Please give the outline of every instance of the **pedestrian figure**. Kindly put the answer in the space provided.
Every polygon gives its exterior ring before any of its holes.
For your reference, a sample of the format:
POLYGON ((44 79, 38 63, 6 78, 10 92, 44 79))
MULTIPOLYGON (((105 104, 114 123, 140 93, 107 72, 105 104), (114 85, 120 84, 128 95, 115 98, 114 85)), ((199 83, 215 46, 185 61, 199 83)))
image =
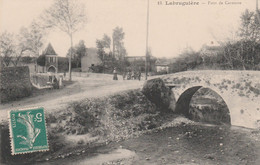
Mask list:
POLYGON ((55 89, 59 89, 59 83, 56 77, 57 76, 54 76, 53 83, 53 88, 55 89))
POLYGON ((138 78, 140 82, 141 76, 141 71, 138 72, 138 78))
POLYGON ((123 80, 125 80, 126 74, 126 72, 124 70, 123 76, 123 80))
POLYGON ((132 72, 132 76, 131 74, 132 78, 130 79, 134 80, 135 78, 135 74, 133 70, 132 72))
POLYGON ((49 82, 52 83, 53 83, 53 79, 52 76, 49 76, 49 82))
POLYGON ((113 73, 113 80, 118 80, 117 76, 117 72, 115 67, 113 73))
POLYGON ((130 80, 131 78, 131 72, 129 70, 127 73, 127 80, 130 80))

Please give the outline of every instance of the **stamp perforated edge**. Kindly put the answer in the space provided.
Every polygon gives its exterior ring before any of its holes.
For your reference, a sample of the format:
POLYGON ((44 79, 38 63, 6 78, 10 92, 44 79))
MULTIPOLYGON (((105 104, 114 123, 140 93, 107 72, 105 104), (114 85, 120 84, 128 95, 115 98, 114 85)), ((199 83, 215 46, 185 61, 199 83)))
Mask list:
POLYGON ((42 152, 49 151, 49 147, 48 134, 46 122, 45 118, 46 116, 45 117, 44 107, 40 106, 41 107, 34 107, 26 108, 26 107, 19 109, 13 110, 9 110, 7 114, 8 115, 9 127, 9 135, 11 150, 11 154, 13 155, 17 155, 30 153, 37 152, 42 152), (11 125, 11 119, 10 115, 11 111, 22 111, 36 109, 38 109, 41 108, 43 109, 44 119, 44 124, 46 129, 46 133, 47 143, 48 149, 33 151, 28 151, 24 152, 14 153, 13 135, 13 133, 11 125))

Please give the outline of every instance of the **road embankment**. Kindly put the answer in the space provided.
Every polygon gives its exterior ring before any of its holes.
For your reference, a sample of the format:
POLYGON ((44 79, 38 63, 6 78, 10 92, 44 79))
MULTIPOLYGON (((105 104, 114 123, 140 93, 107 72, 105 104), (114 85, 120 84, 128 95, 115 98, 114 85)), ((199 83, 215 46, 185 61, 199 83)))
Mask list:
POLYGON ((6 122, 1 124, 1 148, 2 162, 9 164, 18 162, 21 163, 29 163, 54 160, 72 156, 86 149, 91 153, 92 149, 98 146, 105 145, 113 141, 121 141, 129 138, 138 136, 148 130, 159 127, 168 121, 172 119, 174 115, 172 111, 161 111, 161 109, 153 103, 139 90, 130 90, 127 91, 99 98, 85 99, 80 101, 76 101, 68 105, 67 108, 54 113, 48 113, 46 116, 46 123, 48 132, 49 150, 50 151, 27 154, 11 156, 10 151, 10 141, 9 136, 8 123, 6 122))

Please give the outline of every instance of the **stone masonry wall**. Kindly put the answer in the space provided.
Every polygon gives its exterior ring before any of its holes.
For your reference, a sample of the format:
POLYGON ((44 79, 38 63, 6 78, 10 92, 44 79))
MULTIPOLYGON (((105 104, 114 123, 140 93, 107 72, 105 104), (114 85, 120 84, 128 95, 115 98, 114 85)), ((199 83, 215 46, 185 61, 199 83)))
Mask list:
POLYGON ((1 68, 0 73, 0 103, 17 100, 17 99, 31 95, 32 91, 32 85, 30 81, 30 75, 28 66, 22 66, 20 67, 9 67, 1 68))

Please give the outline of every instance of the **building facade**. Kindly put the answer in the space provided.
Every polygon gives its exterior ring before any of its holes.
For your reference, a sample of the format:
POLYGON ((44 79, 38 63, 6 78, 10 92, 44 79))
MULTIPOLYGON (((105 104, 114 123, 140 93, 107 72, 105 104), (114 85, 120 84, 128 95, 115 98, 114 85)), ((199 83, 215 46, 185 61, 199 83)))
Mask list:
POLYGON ((49 43, 47 47, 43 52, 43 53, 41 54, 45 56, 45 71, 48 72, 54 73, 58 73, 58 56, 50 43, 49 43))

